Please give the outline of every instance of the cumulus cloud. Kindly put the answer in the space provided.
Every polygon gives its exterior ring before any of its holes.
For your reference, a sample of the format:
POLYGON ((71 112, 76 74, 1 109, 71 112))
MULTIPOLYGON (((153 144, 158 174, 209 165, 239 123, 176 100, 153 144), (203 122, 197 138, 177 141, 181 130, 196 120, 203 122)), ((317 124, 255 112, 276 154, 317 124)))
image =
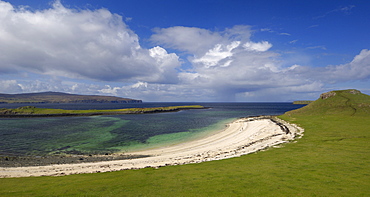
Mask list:
POLYGON ((75 10, 64 7, 60 1, 55 1, 50 9, 32 11, 25 8, 15 8, 9 3, 0 1, 0 62, 1 60, 0 70, 10 72, 16 72, 20 70, 50 75, 65 76, 75 78, 86 78, 107 81, 119 80, 126 81, 146 80, 152 82, 165 82, 169 72, 173 73, 175 68, 180 65, 176 54, 169 54, 162 48, 160 57, 151 55, 154 50, 160 50, 156 48, 150 50, 144 49, 140 46, 138 37, 123 21, 121 16, 112 13, 106 9, 90 10, 75 10))
POLYGON ((349 63, 341 65, 333 66, 328 66, 322 69, 321 69, 317 72, 321 74, 317 75, 322 77, 322 81, 325 81, 330 83, 334 83, 346 81, 357 80, 369 80, 370 78, 370 51, 366 49, 365 49, 360 52, 360 54, 355 56, 353 60, 349 63))
MULTIPOLYGON (((210 90, 214 96, 221 100, 227 100, 231 101, 244 96, 259 95, 264 95, 268 93, 273 93, 280 94, 275 90, 282 90, 279 92, 318 92, 323 91, 324 84, 329 82, 333 83, 368 78, 369 63, 368 58, 369 50, 364 50, 352 60, 349 64, 314 68, 308 66, 290 65, 280 58, 280 54, 269 50, 274 46, 266 41, 259 41, 257 42, 250 40, 251 31, 250 28, 240 28, 240 25, 234 32, 233 28, 221 31, 213 31, 197 28, 175 27, 157 30, 151 39, 160 44, 188 53, 188 58, 192 65, 192 69, 187 72, 178 73, 181 84, 202 89, 210 90), (190 39, 184 39, 194 36, 194 31, 199 32, 206 32, 207 36, 202 37, 197 34, 200 37, 195 37, 196 42, 201 42, 207 44, 198 46, 190 39), (233 32, 232 35, 225 32, 233 32)), ((256 96, 253 98, 261 98, 256 96)))
MULTIPOLYGON (((216 66, 222 60, 232 57, 233 54, 232 51, 234 49, 240 45, 240 41, 235 41, 225 46, 221 44, 216 44, 216 46, 208 51, 203 57, 196 59, 193 60, 194 63, 201 63, 205 65, 205 67, 210 68, 208 67, 216 66)), ((229 66, 232 61, 231 59, 230 59, 220 66, 225 67, 229 66)))
MULTIPOLYGON (((49 9, 33 11, 23 7, 15 8, 10 4, 0 0, 0 74, 11 80, 0 80, 0 92, 14 93, 21 92, 57 91, 84 94, 97 94, 112 95, 154 101, 271 101, 291 99, 286 96, 301 93, 321 92, 328 83, 339 83, 360 80, 370 80, 370 50, 363 49, 352 61, 345 64, 320 67, 309 67, 300 61, 301 65, 295 60, 283 59, 281 52, 273 51, 273 43, 262 40, 252 40, 251 37, 254 32, 250 26, 239 25, 221 30, 212 30, 194 27, 177 26, 166 28, 156 28, 150 39, 155 47, 147 49, 140 45, 139 38, 123 21, 122 17, 105 9, 91 10, 66 8, 57 0, 49 9), (11 76, 19 76, 16 80, 11 76), (273 94, 277 97, 268 97, 273 94), (25 77, 20 76, 21 72, 25 77)), ((268 28, 260 31, 274 32, 268 28)))
POLYGON ((152 75, 152 79, 148 78, 149 77, 144 77, 143 80, 149 81, 153 81, 157 83, 173 83, 177 82, 177 75, 176 68, 180 67, 181 65, 179 58, 175 53, 172 53, 168 54, 166 50, 162 47, 156 46, 156 47, 149 49, 149 55, 154 59, 157 66, 158 71, 152 75))
MULTIPOLYGON (((277 59, 279 54, 268 51, 273 45, 266 41, 256 42, 250 41, 251 31, 249 26, 237 26, 222 31, 214 32, 208 31, 208 35, 217 35, 217 40, 212 36, 209 39, 207 36, 202 38, 202 42, 208 43, 207 46, 202 45, 200 51, 193 44, 191 51, 186 47, 181 48, 177 43, 182 43, 186 40, 180 42, 174 41, 176 50, 182 50, 186 52, 191 52, 188 58, 192 64, 192 68, 191 72, 185 72, 179 73, 179 77, 182 83, 201 88, 213 90, 215 96, 223 100, 233 100, 236 94, 243 92, 252 91, 263 88, 280 86, 290 84, 290 78, 284 81, 284 77, 279 77, 277 73, 284 71, 277 59), (281 85, 276 83, 277 79, 281 81, 281 85)), ((187 37, 188 31, 179 32, 177 28, 167 28, 155 32, 157 33, 151 37, 161 44, 168 45, 168 42, 176 38, 168 35, 179 35, 180 38, 187 37), (157 39, 165 37, 167 39, 157 39)), ((201 29, 196 29, 200 32, 206 31, 201 29)), ((181 29, 188 29, 184 27, 177 27, 181 29)), ((189 42, 192 43, 191 39, 189 42)))
POLYGON ((294 75, 297 75, 307 79, 308 78, 316 81, 320 81, 324 83, 338 83, 351 81, 362 80, 370 80, 370 52, 368 49, 364 49, 357 55, 356 55, 352 61, 346 64, 338 65, 330 65, 323 67, 318 67, 314 68, 306 66, 295 65, 295 66, 291 68, 289 72, 294 75))
POLYGON ((338 80, 366 80, 370 79, 370 50, 366 49, 363 49, 360 53, 360 54, 355 56, 353 60, 350 63, 342 65, 336 66, 335 69, 334 76, 338 76, 338 80))

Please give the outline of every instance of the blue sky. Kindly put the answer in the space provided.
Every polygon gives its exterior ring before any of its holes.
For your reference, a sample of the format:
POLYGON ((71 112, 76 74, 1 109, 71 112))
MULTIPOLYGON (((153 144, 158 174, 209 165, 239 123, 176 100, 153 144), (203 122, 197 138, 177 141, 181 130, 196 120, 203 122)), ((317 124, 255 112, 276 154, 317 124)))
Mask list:
POLYGON ((333 0, 319 1, 254 1, 200 0, 196 1, 140 0, 131 1, 63 0, 59 1, 37 0, 29 1, 11 0, 0 2, 0 93, 15 93, 49 91, 59 91, 80 94, 110 95, 140 99, 147 101, 236 101, 241 102, 290 101, 302 99, 317 99, 320 93, 332 90, 354 88, 370 95, 370 19, 370 1, 333 0))

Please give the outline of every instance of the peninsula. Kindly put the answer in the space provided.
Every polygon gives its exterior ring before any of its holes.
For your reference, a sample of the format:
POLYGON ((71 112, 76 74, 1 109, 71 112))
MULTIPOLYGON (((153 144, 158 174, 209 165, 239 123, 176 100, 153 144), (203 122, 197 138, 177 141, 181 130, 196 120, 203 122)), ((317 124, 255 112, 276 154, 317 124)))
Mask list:
POLYGON ((130 108, 120 109, 98 110, 68 110, 58 109, 38 108, 31 106, 20 107, 15 109, 0 108, 0 118, 12 118, 16 117, 20 118, 35 117, 40 117, 63 116, 85 116, 106 115, 110 115, 133 114, 153 113, 170 112, 174 112, 182 110, 193 109, 206 109, 205 107, 198 105, 191 105, 189 106, 174 106, 164 107, 142 108, 130 108))

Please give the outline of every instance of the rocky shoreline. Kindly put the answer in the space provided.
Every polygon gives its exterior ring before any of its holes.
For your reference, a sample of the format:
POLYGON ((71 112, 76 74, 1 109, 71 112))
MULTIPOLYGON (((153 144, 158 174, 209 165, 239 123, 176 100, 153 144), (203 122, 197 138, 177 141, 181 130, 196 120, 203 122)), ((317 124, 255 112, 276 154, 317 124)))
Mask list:
POLYGON ((0 167, 20 167, 39 166, 43 166, 63 164, 76 164, 83 163, 100 162, 104 161, 125 160, 136 159, 140 158, 149 157, 149 155, 142 155, 120 154, 109 154, 105 155, 61 155, 39 156, 0 156, 0 167))

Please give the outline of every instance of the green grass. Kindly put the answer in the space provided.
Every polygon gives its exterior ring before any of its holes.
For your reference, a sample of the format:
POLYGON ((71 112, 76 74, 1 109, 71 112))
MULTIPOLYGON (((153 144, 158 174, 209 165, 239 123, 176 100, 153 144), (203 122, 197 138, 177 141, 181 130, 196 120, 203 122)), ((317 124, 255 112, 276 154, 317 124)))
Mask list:
POLYGON ((276 148, 261 152, 231 159, 194 164, 164 167, 157 169, 148 168, 144 169, 105 173, 74 175, 59 177, 40 177, 0 179, 0 196, 370 196, 370 113, 366 106, 370 104, 369 95, 348 95, 344 92, 334 97, 323 100, 320 99, 301 109, 287 113, 281 118, 298 124, 305 129, 304 137, 293 143, 286 144, 281 148, 276 148))
POLYGON ((294 101, 293 104, 299 104, 306 105, 311 103, 314 101, 304 100, 302 101, 294 101))

